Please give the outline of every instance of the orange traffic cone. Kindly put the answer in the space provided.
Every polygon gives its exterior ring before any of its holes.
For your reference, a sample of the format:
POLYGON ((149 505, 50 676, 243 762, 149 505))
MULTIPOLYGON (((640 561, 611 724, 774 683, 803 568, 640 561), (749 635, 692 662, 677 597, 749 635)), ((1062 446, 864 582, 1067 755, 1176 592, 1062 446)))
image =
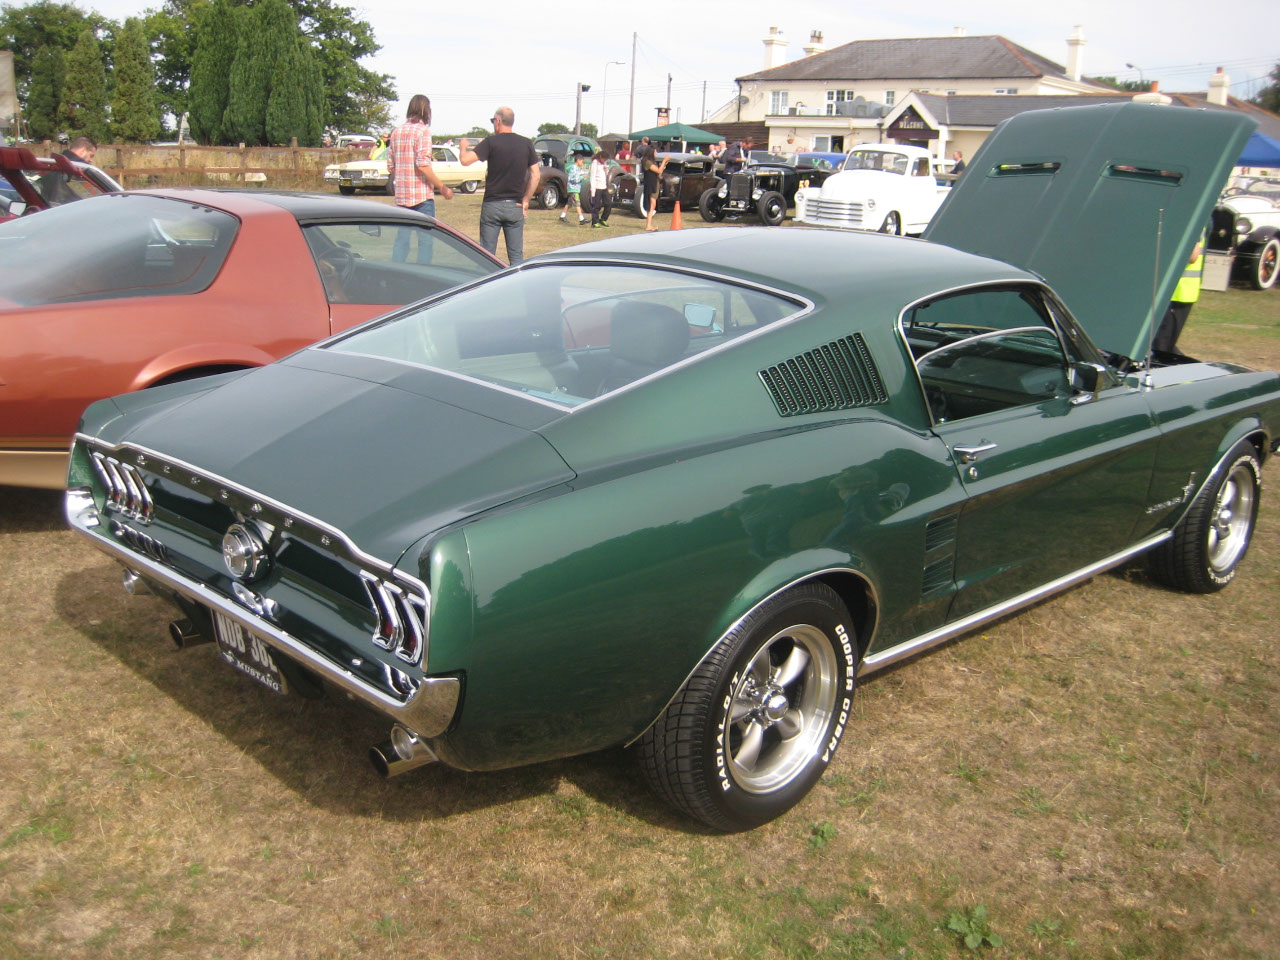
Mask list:
POLYGON ((682 229, 682 218, 680 202, 676 199, 673 211, 670 229, 675 230, 682 229))

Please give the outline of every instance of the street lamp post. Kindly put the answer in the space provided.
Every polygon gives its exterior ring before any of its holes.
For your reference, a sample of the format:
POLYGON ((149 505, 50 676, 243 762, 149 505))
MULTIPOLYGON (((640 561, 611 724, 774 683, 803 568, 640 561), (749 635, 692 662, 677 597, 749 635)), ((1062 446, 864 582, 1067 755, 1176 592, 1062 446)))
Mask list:
POLYGON ((582 94, 590 89, 590 85, 579 82, 576 86, 576 111, 574 131, 574 135, 581 135, 582 94))
POLYGON ((607 74, 608 66, 613 65, 625 65, 625 61, 610 61, 605 63, 604 68, 604 78, 602 82, 602 111, 600 128, 598 132, 598 136, 604 136, 607 131, 607 127, 605 122, 607 107, 607 74))
POLYGON ((1127 63, 1124 65, 1128 68, 1138 70, 1140 77, 1140 81, 1144 89, 1147 89, 1147 84, 1145 79, 1145 75, 1142 69, 1131 63, 1127 63))

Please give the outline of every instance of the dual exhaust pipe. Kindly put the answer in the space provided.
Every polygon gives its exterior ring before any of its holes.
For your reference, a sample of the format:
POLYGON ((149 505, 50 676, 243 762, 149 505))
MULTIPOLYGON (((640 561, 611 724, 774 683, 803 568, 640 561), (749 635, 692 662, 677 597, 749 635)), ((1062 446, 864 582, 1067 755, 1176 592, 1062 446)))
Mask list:
POLYGON ((389 740, 370 748, 368 756, 371 763, 383 779, 389 779, 417 768, 437 761, 437 755, 414 733, 399 723, 392 727, 389 740))
MULTIPOLYGON (((371 747, 368 754, 370 762, 383 779, 389 779, 439 760, 434 752, 412 731, 400 724, 392 726, 389 740, 371 747)), ((179 619, 171 622, 168 626, 170 637, 178 649, 185 649, 212 641, 197 630, 194 624, 188 619, 179 619)))

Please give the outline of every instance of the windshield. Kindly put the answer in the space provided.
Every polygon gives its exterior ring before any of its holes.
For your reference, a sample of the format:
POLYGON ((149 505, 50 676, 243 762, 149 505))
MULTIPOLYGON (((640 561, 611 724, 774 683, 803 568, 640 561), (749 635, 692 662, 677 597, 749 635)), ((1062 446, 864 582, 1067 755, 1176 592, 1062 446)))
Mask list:
POLYGON ((908 171, 909 163, 908 159, 904 154, 882 150, 856 150, 849 154, 842 167, 843 170, 874 170, 905 175, 908 171))
POLYGON ((232 215, 185 201, 150 196, 114 193, 0 223, 0 297, 23 306, 85 300, 198 293, 209 286, 221 267, 240 224, 232 215), (53 269, 50 264, 72 264, 75 269, 53 269))
POLYGON ((596 264, 547 264, 508 273, 415 310, 392 317, 326 345, 327 349, 435 367, 569 407, 599 397, 799 311, 803 305, 776 295, 711 278, 662 269, 596 264))

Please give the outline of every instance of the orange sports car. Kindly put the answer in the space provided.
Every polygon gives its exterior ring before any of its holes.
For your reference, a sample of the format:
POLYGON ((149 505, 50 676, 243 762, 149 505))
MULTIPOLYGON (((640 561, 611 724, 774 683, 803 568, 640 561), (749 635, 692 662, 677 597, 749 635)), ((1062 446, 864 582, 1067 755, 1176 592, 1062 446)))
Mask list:
POLYGON ((64 485, 67 451, 81 412, 91 401, 121 393, 267 363, 315 341, 405 304, 498 271, 505 265, 467 238, 426 215, 385 204, 306 194, 172 189, 107 194, 0 223, 0 484, 57 488, 64 485))

